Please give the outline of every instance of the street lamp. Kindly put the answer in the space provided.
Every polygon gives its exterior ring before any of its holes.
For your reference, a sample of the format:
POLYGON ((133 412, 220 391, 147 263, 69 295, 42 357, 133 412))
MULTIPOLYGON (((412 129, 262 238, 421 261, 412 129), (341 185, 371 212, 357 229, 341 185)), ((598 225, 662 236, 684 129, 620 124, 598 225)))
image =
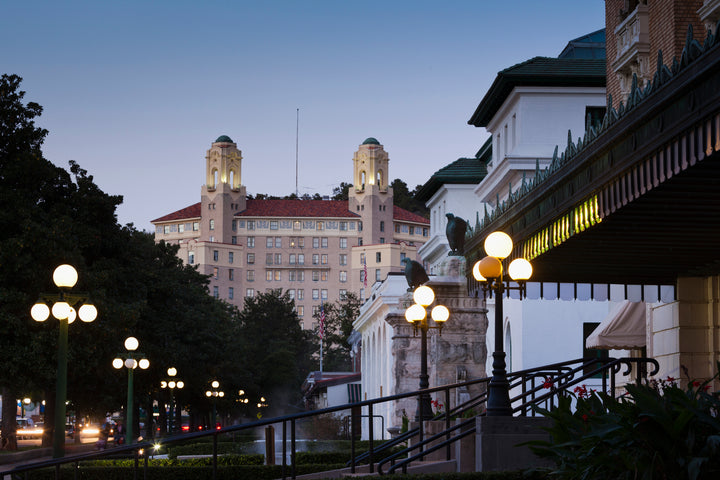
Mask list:
POLYGON ((267 403, 267 399, 263 396, 261 396, 258 403, 257 404, 258 411, 257 416, 258 419, 262 418, 261 408, 266 408, 270 405, 267 403))
POLYGON ((215 380, 211 384, 212 390, 205 391, 206 397, 212 398, 213 402, 212 429, 217 429, 216 416, 217 412, 216 407, 216 403, 217 397, 224 397, 224 392, 218 390, 219 386, 220 386, 219 382, 215 380))
POLYGON ((506 290, 519 290, 521 299, 526 294, 526 281, 532 276, 532 266, 526 259, 518 258, 512 261, 508 268, 509 277, 518 284, 512 286, 510 281, 503 278, 503 271, 502 260, 509 256, 513 248, 512 239, 506 234, 502 232, 493 232, 486 239, 484 245, 487 256, 473 265, 473 276, 482 286, 483 294, 485 298, 495 293, 495 348, 493 353, 492 376, 488 389, 487 416, 512 416, 512 408, 509 395, 509 382, 507 376, 505 356, 503 345, 503 295, 506 290))
POLYGON ((167 369, 168 379, 161 381, 161 388, 168 388, 170 392, 169 424, 169 432, 171 435, 173 428, 173 417, 174 403, 173 392, 175 388, 182 389, 184 386, 184 382, 180 380, 176 380, 175 377, 177 375, 177 371, 175 367, 171 367, 167 369))
POLYGON ((59 294, 49 294, 41 293, 39 299, 31 309, 31 316, 35 321, 42 322, 48 319, 51 313, 59 322, 58 359, 53 444, 52 458, 60 458, 64 456, 66 413, 68 337, 68 325, 73 322, 78 316, 81 321, 89 323, 95 320, 97 316, 97 310, 94 305, 88 303, 88 296, 84 294, 71 294, 70 290, 77 284, 78 276, 76 269, 72 265, 62 264, 55 269, 53 275, 53 281, 59 290, 59 294))
MULTIPOLYGON (((444 323, 449 319, 449 310, 444 305, 436 305, 431 311, 430 315, 436 325, 430 327, 427 317, 427 307, 431 305, 435 299, 435 295, 432 289, 427 286, 420 286, 413 292, 413 298, 416 303, 411 306, 405 311, 405 319, 413 325, 413 332, 415 335, 418 329, 421 333, 421 370, 419 378, 419 386, 420 390, 425 390, 429 388, 429 378, 427 368, 427 333, 429 329, 434 328, 438 329, 441 334, 444 323)), ((431 396, 426 392, 419 395, 418 402, 418 407, 415 421, 430 420, 432 417, 431 396)))
POLYGON ((140 358, 140 360, 136 360, 136 356, 142 357, 145 355, 136 351, 139 345, 138 340, 134 337, 129 337, 125 340, 124 345, 127 351, 125 354, 117 354, 126 358, 115 358, 112 363, 114 368, 121 369, 124 365, 128 370, 128 387, 127 400, 126 421, 126 435, 128 443, 134 443, 133 424, 133 413, 134 409, 133 392, 133 373, 135 368, 147 369, 150 361, 145 358, 140 358))

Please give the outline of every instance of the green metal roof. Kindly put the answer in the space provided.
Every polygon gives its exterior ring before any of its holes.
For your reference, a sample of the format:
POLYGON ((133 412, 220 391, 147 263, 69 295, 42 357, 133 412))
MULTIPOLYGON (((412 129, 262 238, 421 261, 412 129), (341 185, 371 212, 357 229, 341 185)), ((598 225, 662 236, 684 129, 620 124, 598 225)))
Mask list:
POLYGON ((379 141, 376 139, 372 137, 368 137, 362 144, 362 145, 366 145, 370 144, 375 145, 380 145, 379 141))
POLYGON ((602 87, 606 86, 606 64, 605 59, 586 59, 564 58, 534 57, 534 58, 500 71, 492 85, 470 119, 468 123, 477 127, 485 127, 505 101, 515 87, 524 86, 549 86, 572 87, 585 86, 602 87))
POLYGON ((605 29, 601 29, 590 33, 569 41, 567 45, 560 54, 558 58, 606 59, 606 40, 605 29))
POLYGON ((233 143, 232 139, 228 136, 226 135, 222 135, 216 139, 214 143, 226 142, 227 143, 233 143))
MULTIPOLYGON (((415 196, 418 200, 425 202, 431 198, 444 184, 478 184, 487 174, 487 161, 489 157, 483 158, 477 156, 473 158, 461 158, 435 172, 431 177, 418 191, 415 196)), ((491 145, 492 138, 490 136, 478 153, 482 152, 486 153, 487 150, 491 145)))

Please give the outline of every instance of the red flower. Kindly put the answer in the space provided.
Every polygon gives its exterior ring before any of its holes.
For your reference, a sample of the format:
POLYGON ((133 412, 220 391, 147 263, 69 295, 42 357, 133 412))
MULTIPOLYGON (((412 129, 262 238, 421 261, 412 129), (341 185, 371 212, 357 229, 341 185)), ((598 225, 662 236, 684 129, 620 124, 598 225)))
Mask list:
POLYGON ((701 382, 697 381, 693 381, 692 386, 695 387, 699 387, 701 384, 701 382))
POLYGON ((668 376, 667 379, 668 382, 674 382, 676 379, 674 377, 668 376))
POLYGON ((583 414, 582 417, 583 420, 586 424, 588 420, 588 418, 589 418, 587 414, 583 414))
POLYGON ((546 377, 542 388, 549 389, 552 387, 552 380, 548 377, 546 377))

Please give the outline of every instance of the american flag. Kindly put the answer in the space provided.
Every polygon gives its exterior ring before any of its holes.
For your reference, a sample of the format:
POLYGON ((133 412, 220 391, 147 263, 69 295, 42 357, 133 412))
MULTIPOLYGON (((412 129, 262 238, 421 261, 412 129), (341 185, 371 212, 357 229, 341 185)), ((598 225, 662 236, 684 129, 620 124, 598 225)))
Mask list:
POLYGON ((364 260, 363 281, 364 287, 367 287, 367 265, 366 260, 364 260))
POLYGON ((324 337, 325 321, 325 316, 324 305, 321 304, 320 314, 319 321, 319 336, 321 340, 324 337))

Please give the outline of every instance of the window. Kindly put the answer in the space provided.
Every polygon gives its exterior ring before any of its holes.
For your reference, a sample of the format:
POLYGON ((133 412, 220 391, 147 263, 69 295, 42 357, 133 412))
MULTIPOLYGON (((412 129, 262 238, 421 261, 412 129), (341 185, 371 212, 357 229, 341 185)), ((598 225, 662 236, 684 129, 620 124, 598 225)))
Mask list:
POLYGON ((363 244, 363 240, 362 238, 358 238, 358 246, 362 246, 363 244))
POLYGON ((298 254, 298 264, 300 265, 304 265, 304 254, 298 254))
POLYGON ((194 259, 195 257, 194 252, 189 252, 188 255, 188 264, 192 265, 193 263, 194 265, 194 259))
POLYGON ((210 230, 214 230, 215 228, 215 221, 214 219, 210 219, 209 224, 209 228, 210 230))
POLYGON ((423 238, 424 237, 428 237, 428 228, 426 227, 424 227, 422 231, 423 238))
POLYGON ((294 270, 290 270, 288 274, 288 280, 291 281, 295 281, 296 279, 296 273, 294 270))
POLYGON ((217 299, 218 297, 219 299, 219 287, 217 286, 213 286, 213 297, 217 299))
POLYGON ((275 248, 282 248, 282 237, 275 237, 275 248))
MULTIPOLYGON (((609 350, 591 349, 586 348, 586 341, 588 336, 599 326, 600 322, 583 322, 583 328, 582 345, 583 357, 584 359, 595 358, 601 360, 609 358, 609 350)), ((600 365, 600 362, 596 365, 587 364, 589 365, 584 368, 584 375, 589 373, 600 365)), ((602 373, 593 376, 593 378, 602 378, 602 373)))
POLYGON ((214 267, 213 270, 213 277, 214 279, 218 279, 218 267, 214 267))
POLYGON ((347 254, 340 254, 339 257, 339 264, 342 266, 347 265, 347 254))
MULTIPOLYGON (((313 305, 312 308, 312 314, 314 317, 318 316, 320 311, 320 307, 317 305, 313 305)), ((313 323, 313 328, 317 328, 317 322, 313 323)))
POLYGON ((271 253, 267 253, 266 256, 266 265, 272 265, 273 261, 273 254, 271 253))
POLYGON ((385 230, 385 223, 384 221, 380 221, 380 232, 384 232, 385 230))
POLYGON ((289 289, 291 290, 287 290, 289 299, 294 300, 295 298, 295 290, 293 289, 289 289))
POLYGON ((362 221, 359 221, 358 224, 358 231, 362 231, 363 230, 363 226, 362 221))
POLYGON ((253 270, 247 270, 246 274, 246 278, 248 282, 253 282, 255 279, 255 271, 253 270))
POLYGON ((219 259, 219 254, 218 250, 214 250, 213 253, 213 259, 214 261, 218 261, 219 259))
POLYGON ((278 230, 278 221, 270 221, 270 230, 278 230))
POLYGON ((237 231, 237 220, 232 220, 231 227, 232 231, 237 231))
POLYGON ((304 248, 304 237, 292 237, 290 240, 290 247, 293 248, 304 248))
POLYGON ((184 233, 185 229, 185 225, 183 224, 179 224, 178 227, 178 232, 180 233, 184 233))
POLYGON ((297 296, 298 300, 303 300, 304 298, 304 290, 302 289, 298 289, 297 292, 297 296))
POLYGON ((245 296, 250 298, 254 297, 254 289, 252 288, 248 288, 247 287, 245 296))
POLYGON ((347 247, 347 238, 345 237, 341 237, 339 240, 339 247, 342 249, 346 249, 347 247))
POLYGON ((301 281, 300 282, 304 281, 304 274, 305 272, 301 270, 297 272, 297 281, 301 281))
POLYGON ((289 257, 289 264, 291 265, 295 265, 296 263, 296 254, 290 254, 289 257))
POLYGON ((304 316, 304 306, 300 305, 299 305, 295 308, 297 308, 297 315, 300 317, 304 316))
POLYGON ((247 256, 247 264, 249 264, 251 265, 255 263, 255 254, 253 253, 248 253, 247 256))
POLYGON ((381 261, 381 252, 376 252, 376 263, 380 263, 381 261))
POLYGON ((414 235, 415 229, 415 227, 414 226, 410 226, 409 229, 409 233, 410 235, 414 235))
POLYGON ((380 244, 385 244, 385 239, 384 237, 380 237, 380 244))
POLYGON ((228 292, 228 298, 232 300, 233 298, 234 300, 234 291, 233 287, 229 287, 228 292))
POLYGON ((266 248, 273 248, 274 242, 274 237, 266 237, 266 248))
POLYGON ((231 281, 235 280, 234 279, 234 269, 229 269, 228 272, 228 279, 231 281))
POLYGON ((312 242, 313 247, 311 248, 319 248, 319 237, 313 237, 312 242))
POLYGON ((322 289, 321 292, 321 299, 323 300, 327 300, 328 298, 328 290, 326 289, 322 289))
POLYGON ((317 230, 324 230, 324 222, 320 221, 319 220, 316 224, 317 230))
POLYGON ((313 289, 312 292, 312 299, 315 300, 319 299, 319 289, 313 289))
POLYGON ((375 281, 380 281, 381 279, 381 271, 380 269, 376 269, 375 272, 375 281))
POLYGON ((233 245, 237 244, 237 236, 232 236, 231 238, 231 242, 233 245))
POLYGON ((360 282, 364 284, 365 282, 365 274, 364 270, 361 270, 360 273, 360 282))
POLYGON ((266 281, 271 282, 273 279, 273 271, 271 270, 267 270, 266 273, 266 281))
POLYGON ((192 226, 193 231, 199 231, 199 222, 193 222, 193 228, 192 226))
POLYGON ((313 254, 312 257, 312 265, 317 265, 319 264, 319 260, 320 256, 319 254, 313 254))
POLYGON ((400 233, 400 225, 395 223, 394 228, 395 233, 400 233))
POLYGON ((347 282, 347 271, 343 271, 345 270, 339 272, 339 281, 343 283, 347 282))
POLYGON ((328 237, 322 237, 321 240, 321 247, 324 248, 328 248, 328 237))
POLYGON ((328 272, 326 271, 322 271, 321 274, 321 281, 326 282, 328 279, 328 272))
POLYGON ((280 270, 275 270, 274 273, 274 277, 275 281, 281 281, 282 279, 282 271, 280 270))
POLYGON ((328 264, 328 256, 327 254, 323 254, 322 256, 321 254, 321 264, 325 265, 328 264))
POLYGON ((277 265, 281 265, 282 263, 282 254, 281 254, 277 253, 279 254, 275 254, 275 264, 277 265))
POLYGON ((312 271, 312 281, 316 282, 319 281, 320 276, 320 272, 316 270, 312 271))
POLYGON ((255 221, 253 220, 249 220, 247 223, 247 229, 250 230, 254 230, 255 228, 255 221))
POLYGON ((228 261, 231 265, 234 261, 234 252, 229 252, 228 255, 228 261))
POLYGON ((247 237, 247 247, 250 248, 254 248, 255 246, 255 237, 247 237))
POLYGON ((347 231, 348 227, 348 223, 346 221, 343 221, 339 222, 339 230, 342 231, 347 231))
POLYGON ((300 230, 301 228, 301 222, 297 220, 293 222, 293 230, 300 230))
POLYGON ((347 290, 345 289, 340 289, 339 292, 339 296, 341 300, 344 300, 346 298, 347 294, 347 290))
POLYGON ((401 261, 406 258, 407 258, 407 256, 403 251, 402 253, 401 251, 400 256, 401 261))

